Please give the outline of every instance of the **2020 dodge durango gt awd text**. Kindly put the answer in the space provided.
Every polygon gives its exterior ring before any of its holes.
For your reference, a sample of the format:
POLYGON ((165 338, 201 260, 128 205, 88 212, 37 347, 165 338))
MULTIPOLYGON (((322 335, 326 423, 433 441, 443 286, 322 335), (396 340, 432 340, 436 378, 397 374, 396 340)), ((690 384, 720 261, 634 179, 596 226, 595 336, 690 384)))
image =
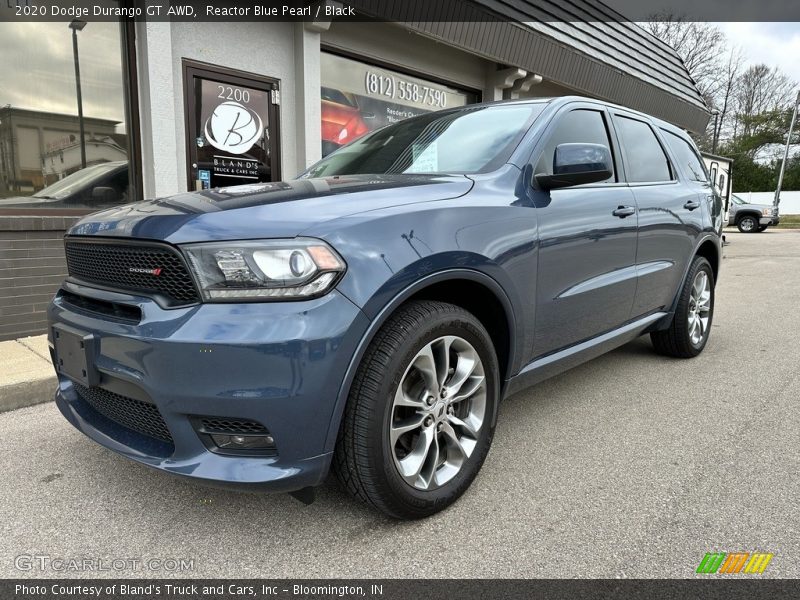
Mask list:
POLYGON ((615 106, 575 97, 478 105, 426 114, 377 130, 334 152, 293 181, 214 189, 119 207, 85 217, 64 238, 69 274, 49 309, 51 350, 60 379, 55 401, 66 419, 96 442, 145 465, 212 484, 291 492, 307 498, 332 467, 351 494, 389 515, 405 519, 427 516, 452 504, 475 479, 491 444, 501 398, 649 332, 658 352, 683 359, 699 355, 709 339, 720 258, 721 202, 713 193, 695 146, 683 131, 656 119, 615 106))

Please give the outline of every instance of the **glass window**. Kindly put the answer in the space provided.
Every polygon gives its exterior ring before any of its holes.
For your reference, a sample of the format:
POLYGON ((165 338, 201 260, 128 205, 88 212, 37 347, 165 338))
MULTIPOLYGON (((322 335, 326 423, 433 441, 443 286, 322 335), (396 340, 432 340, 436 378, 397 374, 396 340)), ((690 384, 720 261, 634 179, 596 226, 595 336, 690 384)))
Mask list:
MULTIPOLYGON (((709 179, 702 161, 689 143, 682 138, 668 131, 663 130, 666 134, 666 140, 676 160, 692 180, 702 182, 708 182, 709 179)), ((714 163, 714 172, 716 172, 716 163, 714 163)))
POLYGON ((672 178, 668 159, 664 151, 650 126, 645 122, 625 117, 617 116, 615 120, 627 160, 627 178, 629 182, 651 182, 670 181, 672 178))
POLYGON ((528 129, 544 108, 544 103, 480 107, 430 113, 394 124, 364 136, 330 155, 310 168, 302 177, 324 177, 336 175, 401 173, 406 174, 435 173, 478 173, 493 170, 505 162, 528 129))
MULTIPOLYGON (((95 209, 128 201, 129 150, 123 79, 124 75, 120 24, 116 22, 80 22, 73 29, 68 22, 0 22, 0 123, 0 208, 29 209, 95 209), (78 80, 75 68, 76 60, 79 64, 83 133, 82 137, 78 106, 78 80), (73 35, 77 41, 77 55, 73 49, 73 35)), ((0 13, 12 9, 2 6, 0 13)))
POLYGON ((442 109, 459 107, 478 101, 475 94, 453 88, 434 82, 322 51, 320 58, 321 62, 321 115, 322 157, 326 156, 337 149, 369 132, 404 119, 442 109))
MULTIPOLYGON (((604 117, 600 111, 579 109, 569 112, 561 117, 556 127, 539 159, 535 172, 539 174, 553 174, 553 164, 556 146, 567 143, 590 143, 603 145, 611 149, 608 133, 604 117)), ((607 181, 612 182, 617 180, 615 173, 607 181)))

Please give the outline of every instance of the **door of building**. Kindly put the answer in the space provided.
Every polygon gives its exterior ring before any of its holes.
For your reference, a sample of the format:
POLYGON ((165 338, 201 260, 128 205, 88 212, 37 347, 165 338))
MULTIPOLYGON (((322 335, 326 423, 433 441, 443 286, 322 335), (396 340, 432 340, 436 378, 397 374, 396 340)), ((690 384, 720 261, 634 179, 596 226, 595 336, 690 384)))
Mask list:
POLYGON ((183 66, 186 123, 187 181, 188 190, 194 190, 280 180, 278 100, 279 102, 279 81, 263 76, 185 60, 183 66))

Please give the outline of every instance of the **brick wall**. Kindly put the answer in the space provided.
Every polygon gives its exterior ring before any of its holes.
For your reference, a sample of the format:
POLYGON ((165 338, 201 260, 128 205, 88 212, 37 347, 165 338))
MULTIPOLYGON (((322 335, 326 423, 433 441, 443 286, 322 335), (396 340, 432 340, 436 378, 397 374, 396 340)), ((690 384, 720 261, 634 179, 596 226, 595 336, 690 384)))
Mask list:
POLYGON ((63 241, 63 234, 79 217, 35 216, 0 216, 0 341, 44 333, 46 329, 46 307, 66 274, 63 241))

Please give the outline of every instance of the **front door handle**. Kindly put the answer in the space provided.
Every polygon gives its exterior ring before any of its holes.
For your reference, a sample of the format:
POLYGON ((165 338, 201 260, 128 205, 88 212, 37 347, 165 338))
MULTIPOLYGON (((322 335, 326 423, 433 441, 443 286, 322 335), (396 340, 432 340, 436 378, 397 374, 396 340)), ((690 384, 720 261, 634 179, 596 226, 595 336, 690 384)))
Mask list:
POLYGON ((617 217, 622 218, 633 215, 636 211, 635 207, 631 206, 618 206, 618 208, 613 211, 612 214, 617 217))
POLYGON ((686 209, 687 209, 691 211, 696 209, 700 207, 700 203, 697 201, 688 201, 682 206, 686 209))

